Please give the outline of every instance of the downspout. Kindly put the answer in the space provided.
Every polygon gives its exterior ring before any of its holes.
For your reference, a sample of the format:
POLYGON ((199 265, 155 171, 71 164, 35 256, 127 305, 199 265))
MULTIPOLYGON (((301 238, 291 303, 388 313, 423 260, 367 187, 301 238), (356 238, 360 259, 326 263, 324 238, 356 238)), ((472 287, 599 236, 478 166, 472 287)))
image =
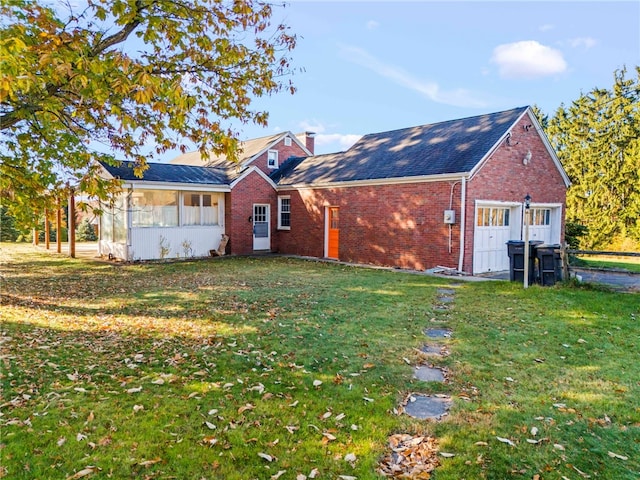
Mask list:
POLYGON ((461 272, 463 271, 463 267, 465 244, 465 223, 466 215, 465 217, 466 207, 466 177, 462 177, 461 190, 461 201, 460 224, 460 249, 458 267, 458 271, 461 272))

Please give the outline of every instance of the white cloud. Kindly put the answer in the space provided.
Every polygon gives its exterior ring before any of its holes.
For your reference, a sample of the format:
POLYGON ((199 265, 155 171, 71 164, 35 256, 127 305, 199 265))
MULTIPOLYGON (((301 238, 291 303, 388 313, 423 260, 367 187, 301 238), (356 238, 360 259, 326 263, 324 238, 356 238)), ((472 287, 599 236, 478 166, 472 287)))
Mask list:
POLYGON ((349 148, 362 137, 360 135, 354 134, 326 133, 327 127, 322 122, 315 120, 305 120, 299 123, 299 127, 304 131, 308 131, 316 133, 315 140, 316 147, 331 146, 330 151, 345 150, 349 148))
POLYGON ((360 139, 363 135, 349 134, 343 134, 336 133, 332 134, 320 134, 316 135, 315 139, 315 143, 317 146, 321 146, 333 144, 337 144, 341 150, 345 150, 349 148, 360 139))
POLYGON ((586 49, 592 48, 597 44, 596 40, 590 37, 578 37, 580 38, 569 39, 569 45, 574 48, 578 48, 582 47, 586 49))
POLYGON ((374 20, 369 20, 366 24, 366 28, 369 30, 371 30, 375 29, 380 25, 379 22, 378 22, 374 20))
POLYGON ((556 27, 552 24, 544 24, 539 27, 540 32, 541 31, 544 32, 549 31, 554 29, 556 27))
POLYGON ((514 43, 499 45, 494 50, 491 62, 498 65, 500 75, 505 78, 535 78, 558 74, 567 70, 567 64, 560 51, 541 44, 536 41, 522 41, 514 43))
POLYGON ((349 61, 373 71, 379 75, 393 81, 397 84, 417 92, 432 101, 439 103, 463 107, 485 107, 485 103, 473 97, 470 91, 462 89, 443 91, 436 82, 425 81, 415 77, 410 73, 406 71, 402 68, 394 65, 384 63, 373 56, 363 49, 357 47, 345 45, 340 45, 340 54, 349 61))

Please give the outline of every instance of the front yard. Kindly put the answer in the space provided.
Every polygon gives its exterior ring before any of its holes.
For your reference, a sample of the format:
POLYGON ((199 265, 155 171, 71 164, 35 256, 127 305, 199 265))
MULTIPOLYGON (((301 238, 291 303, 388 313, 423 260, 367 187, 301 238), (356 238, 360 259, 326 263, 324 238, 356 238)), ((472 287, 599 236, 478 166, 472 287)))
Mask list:
POLYGON ((114 266, 47 254, 28 245, 0 244, 2 279, 0 477, 16 479, 140 478, 149 479, 374 479, 390 435, 402 433, 435 437, 440 453, 435 478, 442 479, 637 479, 640 473, 640 296, 585 288, 535 286, 526 290, 508 282, 464 282, 399 272, 281 258, 228 258, 181 262, 114 266), (401 404, 410 393, 448 394, 454 407, 442 421, 418 420, 402 414, 401 404), (418 350, 431 341, 423 331, 432 326, 451 328, 452 337, 441 340, 451 354, 442 358, 427 358, 418 350), (445 369, 446 383, 423 382, 413 378, 413 366, 431 362, 445 369), (449 308, 437 308, 438 289, 455 289, 455 299, 449 308))

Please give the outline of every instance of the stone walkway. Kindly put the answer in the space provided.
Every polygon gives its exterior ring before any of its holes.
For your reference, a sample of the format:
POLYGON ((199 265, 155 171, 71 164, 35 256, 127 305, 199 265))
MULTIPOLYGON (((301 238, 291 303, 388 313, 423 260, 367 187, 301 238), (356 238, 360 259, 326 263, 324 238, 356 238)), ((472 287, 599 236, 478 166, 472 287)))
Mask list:
MULTIPOLYGON (((419 349, 422 356, 435 361, 449 354, 445 344, 441 341, 450 338, 453 334, 452 330, 446 327, 449 312, 453 307, 455 292, 455 288, 438 288, 437 293, 437 298, 433 308, 436 316, 430 321, 439 325, 435 327, 428 327, 424 329, 424 335, 430 340, 419 349)), ((448 395, 438 394, 431 394, 427 392, 409 394, 403 405, 404 413, 414 418, 439 420, 446 415, 452 404, 452 400, 448 395)), ((414 378, 425 383, 426 391, 430 382, 446 382, 446 371, 442 368, 433 363, 416 365, 414 369, 414 378)))

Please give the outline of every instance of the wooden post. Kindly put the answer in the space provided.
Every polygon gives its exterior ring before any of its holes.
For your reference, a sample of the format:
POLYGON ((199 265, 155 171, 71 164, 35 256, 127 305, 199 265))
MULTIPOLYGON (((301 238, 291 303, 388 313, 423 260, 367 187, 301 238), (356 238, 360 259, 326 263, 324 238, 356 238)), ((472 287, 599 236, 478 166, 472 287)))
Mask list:
POLYGON ((38 228, 33 228, 33 245, 38 246, 39 244, 39 231, 36 229, 38 228))
POLYGON ((57 253, 61 253, 61 243, 62 239, 61 235, 62 221, 62 211, 60 198, 58 195, 57 200, 57 204, 56 227, 56 239, 57 253))
POLYGON ((564 281, 568 281, 569 279, 569 258, 567 246, 568 246, 566 242, 562 245, 561 251, 562 271, 562 276, 564 281))
POLYGON ((75 209, 75 205, 74 190, 70 189, 69 193, 68 210, 68 233, 69 253, 71 258, 75 258, 75 244, 76 240, 75 231, 76 226, 75 218, 76 214, 75 209))
POLYGON ((48 251, 50 247, 50 232, 49 213, 48 208, 45 208, 44 212, 45 222, 45 247, 48 251))

